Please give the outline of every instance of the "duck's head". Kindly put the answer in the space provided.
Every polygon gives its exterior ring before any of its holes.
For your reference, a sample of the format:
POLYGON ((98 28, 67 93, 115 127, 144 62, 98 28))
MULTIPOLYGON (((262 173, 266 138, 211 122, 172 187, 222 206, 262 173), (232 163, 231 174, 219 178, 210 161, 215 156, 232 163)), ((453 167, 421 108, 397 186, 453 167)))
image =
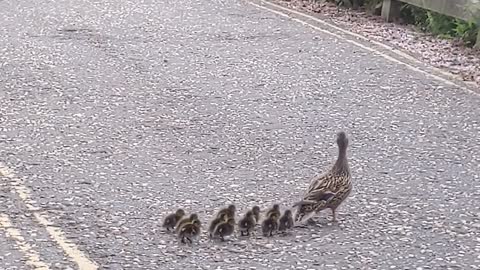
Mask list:
POLYGON ((341 150, 347 148, 349 140, 348 139, 345 132, 344 131, 340 131, 342 132, 337 133, 337 144, 341 150))

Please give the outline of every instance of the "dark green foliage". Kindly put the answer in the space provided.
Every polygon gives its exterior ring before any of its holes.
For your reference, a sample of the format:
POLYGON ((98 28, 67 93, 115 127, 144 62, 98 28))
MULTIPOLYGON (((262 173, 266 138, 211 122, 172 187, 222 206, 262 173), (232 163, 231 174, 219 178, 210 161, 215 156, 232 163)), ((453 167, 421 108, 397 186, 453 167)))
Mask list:
MULTIPOLYGON (((430 11, 408 4, 403 4, 401 11, 401 18, 407 23, 416 25, 421 30, 443 38, 456 39, 462 40, 465 45, 471 47, 475 44, 478 32, 478 25, 474 22, 468 22, 445 15, 430 11)), ((334 2, 339 6, 343 6, 350 9, 353 6, 359 5, 371 10, 378 6, 384 0, 329 0, 330 2, 334 2)), ((478 6, 476 6, 475 12, 479 14, 478 6)))
POLYGON ((478 32, 479 32, 478 26, 473 22, 468 22, 462 21, 457 19, 456 21, 457 21, 455 29, 455 35, 461 38, 461 39, 465 44, 466 45, 470 47, 474 46, 477 39, 478 32))
POLYGON ((404 20, 405 22, 409 24, 413 24, 419 27, 421 30, 426 31, 427 29, 427 25, 428 15, 426 10, 412 5, 406 4, 402 6, 401 11, 401 16, 404 20))
POLYGON ((419 8, 412 5, 405 4, 402 8, 401 15, 407 23, 413 24, 420 28, 423 31, 429 32, 439 37, 452 39, 453 38, 458 38, 462 40, 466 46, 473 46, 475 43, 478 31, 478 26, 473 22, 468 22, 445 15, 419 8))

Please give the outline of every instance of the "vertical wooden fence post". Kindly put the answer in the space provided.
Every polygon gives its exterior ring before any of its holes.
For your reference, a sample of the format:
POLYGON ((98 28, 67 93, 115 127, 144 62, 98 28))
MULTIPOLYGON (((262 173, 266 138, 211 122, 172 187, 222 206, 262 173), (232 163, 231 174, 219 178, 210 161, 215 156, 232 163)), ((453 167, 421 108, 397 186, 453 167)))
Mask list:
POLYGON ((401 2, 396 0, 383 0, 381 15, 387 22, 391 22, 392 21, 400 16, 401 2))

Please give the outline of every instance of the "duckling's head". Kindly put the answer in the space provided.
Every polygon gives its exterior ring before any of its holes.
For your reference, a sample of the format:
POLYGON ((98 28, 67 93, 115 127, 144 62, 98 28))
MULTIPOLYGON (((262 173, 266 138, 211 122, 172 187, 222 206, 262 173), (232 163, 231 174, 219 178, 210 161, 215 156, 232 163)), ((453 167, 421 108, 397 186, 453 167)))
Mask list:
POLYGON ((183 209, 179 208, 178 210, 177 208, 175 215, 178 217, 183 217, 185 215, 185 211, 183 209))
POLYGON ((251 211, 254 213, 252 214, 259 214, 260 213, 260 209, 259 206, 254 206, 251 211))
POLYGON ((342 149, 347 148, 349 142, 345 132, 342 131, 337 134, 337 145, 342 149))
POLYGON ((247 211, 246 216, 246 217, 251 218, 249 217, 253 217, 254 214, 253 211, 247 211))
POLYGON ((274 204, 273 206, 273 210, 278 211, 280 210, 280 208, 279 204, 274 204))
POLYGON ((198 215, 194 213, 190 215, 189 219, 192 221, 198 220, 198 215))
POLYGON ((265 220, 273 221, 277 221, 279 218, 279 216, 274 214, 275 215, 271 215, 267 217, 266 218, 265 220))
POLYGON ((192 223, 195 227, 200 228, 201 227, 201 223, 200 220, 196 219, 192 221, 192 223))
POLYGON ((218 217, 218 219, 222 220, 227 221, 228 215, 227 213, 221 213, 218 217))
POLYGON ((287 217, 292 217, 292 211, 290 210, 285 210, 284 215, 287 217))
POLYGON ((236 210, 236 209, 235 205, 232 204, 228 206, 228 208, 233 214, 236 210))

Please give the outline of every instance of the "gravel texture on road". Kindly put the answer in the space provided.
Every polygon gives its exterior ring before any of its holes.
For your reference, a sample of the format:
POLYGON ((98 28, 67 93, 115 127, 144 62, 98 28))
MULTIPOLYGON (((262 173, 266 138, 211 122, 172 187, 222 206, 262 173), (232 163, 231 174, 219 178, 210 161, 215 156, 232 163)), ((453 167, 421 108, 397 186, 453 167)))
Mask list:
MULTIPOLYGON (((348 43, 241 1, 148 1, 107 0, 23 1, 3 0, 0 5, 0 159, 24 180, 37 204, 65 234, 75 244, 103 269, 480 269, 480 264, 480 141, 480 96, 448 86, 348 43), (229 203, 235 203, 241 214, 256 203, 264 210, 275 202, 281 203, 284 209, 300 198, 310 178, 331 164, 336 157, 335 133, 344 129, 350 139, 349 155, 355 190, 338 212, 339 224, 329 224, 329 212, 318 218, 318 225, 295 229, 290 235, 267 238, 258 235, 250 238, 235 237, 224 243, 211 243, 203 231, 201 240, 192 246, 184 246, 160 228, 164 216, 180 206, 199 215, 206 226, 213 212, 229 203)), ((1 177, 1 211, 7 213, 54 270, 76 267, 47 236, 44 228, 36 224, 18 196, 11 193, 8 179, 1 177)), ((1 255, 0 265, 8 269, 23 269, 20 253, 3 233, 0 237, 0 251, 14 253, 13 257, 1 255)))
POLYGON ((379 16, 372 15, 371 11, 359 10, 355 11, 350 9, 338 9, 334 3, 322 1, 298 0, 269 0, 269 2, 275 3, 316 17, 320 17, 324 20, 339 26, 343 28, 366 37, 372 40, 379 41, 401 50, 432 66, 451 73, 458 80, 463 80, 473 88, 480 88, 480 51, 475 49, 466 47, 459 39, 447 39, 435 36, 426 32, 420 31, 418 27, 398 21, 395 23, 386 23, 384 19, 379 16))

